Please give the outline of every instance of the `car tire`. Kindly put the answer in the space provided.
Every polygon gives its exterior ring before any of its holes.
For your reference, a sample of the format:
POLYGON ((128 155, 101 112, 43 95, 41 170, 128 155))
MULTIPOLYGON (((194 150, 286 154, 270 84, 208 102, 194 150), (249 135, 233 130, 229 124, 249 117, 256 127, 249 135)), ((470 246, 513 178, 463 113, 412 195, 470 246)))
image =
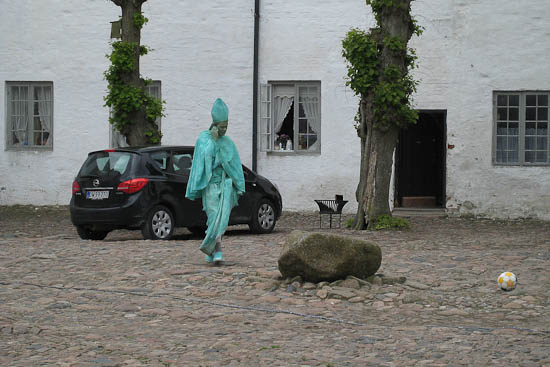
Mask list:
POLYGON ((249 222, 249 227, 252 233, 256 233, 261 234, 268 233, 272 232, 275 226, 276 222, 276 213, 275 208, 271 201, 265 199, 261 199, 257 204, 253 212, 252 218, 250 224, 249 222))
POLYGON ((88 240, 102 240, 106 237, 109 232, 110 231, 93 231, 86 228, 82 226, 76 226, 76 229, 78 234, 81 239, 88 240))
POLYGON ((150 210, 142 227, 142 234, 145 239, 156 240, 169 240, 173 234, 175 226, 175 221, 171 211, 166 207, 161 205, 157 205, 150 210))
POLYGON ((198 236, 204 236, 207 228, 206 227, 198 226, 189 226, 191 227, 187 227, 187 228, 193 235, 198 236))

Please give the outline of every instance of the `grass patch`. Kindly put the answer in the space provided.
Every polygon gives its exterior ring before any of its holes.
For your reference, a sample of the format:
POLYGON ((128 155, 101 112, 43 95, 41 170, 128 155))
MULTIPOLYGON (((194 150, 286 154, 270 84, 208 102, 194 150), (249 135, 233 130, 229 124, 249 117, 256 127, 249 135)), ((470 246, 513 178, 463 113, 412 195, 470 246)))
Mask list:
POLYGON ((403 218, 394 217, 390 215, 382 215, 377 218, 375 228, 376 230, 395 229, 399 230, 406 229, 410 228, 410 224, 409 221, 403 218))

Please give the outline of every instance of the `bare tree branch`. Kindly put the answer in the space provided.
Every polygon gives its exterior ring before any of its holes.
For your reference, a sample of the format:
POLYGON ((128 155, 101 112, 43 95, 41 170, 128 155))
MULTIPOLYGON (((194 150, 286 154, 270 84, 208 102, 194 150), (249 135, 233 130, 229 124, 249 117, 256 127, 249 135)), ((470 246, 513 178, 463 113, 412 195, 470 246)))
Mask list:
POLYGON ((123 2, 123 0, 111 0, 112 2, 118 6, 122 6, 123 2))

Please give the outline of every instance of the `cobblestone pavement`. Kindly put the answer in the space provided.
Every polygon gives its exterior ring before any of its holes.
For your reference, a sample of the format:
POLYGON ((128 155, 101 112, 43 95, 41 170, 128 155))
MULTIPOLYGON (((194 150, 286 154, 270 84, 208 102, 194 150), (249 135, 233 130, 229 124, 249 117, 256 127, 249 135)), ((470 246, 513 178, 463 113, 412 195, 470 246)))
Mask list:
POLYGON ((229 264, 218 267, 206 265, 198 247, 202 240, 181 229, 172 241, 143 241, 139 232, 114 231, 103 241, 84 241, 79 239, 70 223, 66 208, 0 208, 0 366, 416 366, 550 366, 550 299, 548 290, 550 262, 550 223, 530 221, 512 222, 417 217, 411 219, 411 230, 366 232, 342 229, 322 230, 371 240, 381 246, 383 255, 379 281, 372 285, 351 281, 340 284, 315 284, 285 281, 278 278, 277 259, 286 236, 293 229, 317 230, 319 217, 314 213, 285 213, 271 235, 252 235, 243 227, 231 228, 224 239, 224 254, 229 264), (502 271, 513 271, 519 278, 519 286, 513 292, 504 292, 496 288, 496 278, 502 271), (386 279, 405 276, 405 284, 387 284, 386 279))

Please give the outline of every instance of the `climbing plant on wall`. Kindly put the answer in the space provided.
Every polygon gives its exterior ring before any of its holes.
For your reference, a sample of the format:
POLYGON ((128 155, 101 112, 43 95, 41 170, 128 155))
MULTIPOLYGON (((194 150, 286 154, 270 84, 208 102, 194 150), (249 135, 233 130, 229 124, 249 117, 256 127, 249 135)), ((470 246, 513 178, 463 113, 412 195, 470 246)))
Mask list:
POLYGON ((125 136, 129 146, 160 144, 162 135, 156 123, 157 119, 163 115, 163 101, 152 96, 146 95, 145 88, 152 81, 141 77, 139 64, 140 58, 151 50, 146 46, 140 44, 141 29, 149 20, 142 14, 141 7, 146 0, 110 0, 122 8, 121 24, 122 33, 120 41, 112 42, 112 52, 107 56, 112 64, 104 74, 108 84, 108 93, 105 97, 105 105, 111 108, 110 123, 121 133, 125 136))

